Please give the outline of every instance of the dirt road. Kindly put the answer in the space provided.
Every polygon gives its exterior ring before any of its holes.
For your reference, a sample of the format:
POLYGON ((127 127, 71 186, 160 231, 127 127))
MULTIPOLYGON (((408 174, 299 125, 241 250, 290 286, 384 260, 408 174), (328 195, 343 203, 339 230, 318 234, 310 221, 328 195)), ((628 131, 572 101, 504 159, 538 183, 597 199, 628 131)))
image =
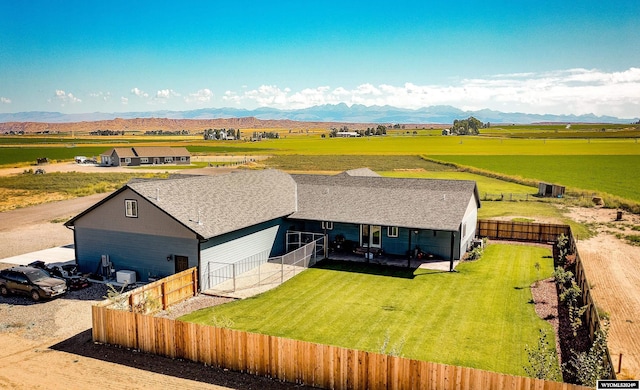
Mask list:
POLYGON ((617 375, 621 378, 640 379, 640 247, 627 244, 615 237, 616 233, 629 234, 631 226, 640 226, 640 216, 626 214, 621 221, 616 221, 615 210, 597 209, 572 209, 571 216, 573 220, 596 224, 600 233, 596 237, 578 242, 578 248, 595 301, 599 308, 610 314, 611 327, 607 343, 617 370, 620 354, 622 354, 621 372, 617 375))

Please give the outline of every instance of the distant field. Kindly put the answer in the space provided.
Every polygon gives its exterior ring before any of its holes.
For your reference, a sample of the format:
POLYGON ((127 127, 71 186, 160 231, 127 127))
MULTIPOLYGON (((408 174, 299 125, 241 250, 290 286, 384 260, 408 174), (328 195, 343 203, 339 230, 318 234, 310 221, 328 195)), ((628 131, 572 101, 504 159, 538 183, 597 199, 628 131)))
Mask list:
POLYGON ((476 181, 481 199, 484 194, 497 194, 506 193, 529 194, 533 195, 537 193, 537 188, 514 183, 479 175, 466 172, 446 171, 432 172, 416 171, 397 171, 393 172, 379 172, 384 176, 393 177, 416 178, 446 179, 457 180, 471 180, 476 181))
POLYGON ((274 155, 404 155, 636 155, 640 154, 640 144, 634 139, 528 139, 477 137, 465 137, 426 135, 409 135, 396 133, 383 137, 341 138, 322 138, 317 134, 302 135, 256 142, 234 141, 206 141, 193 137, 184 138, 160 137, 162 141, 153 137, 144 137, 121 139, 110 139, 112 143, 91 144, 89 138, 76 143, 79 139, 0 137, 0 165, 5 165, 35 161, 36 157, 47 157, 51 159, 70 159, 77 155, 96 156, 114 146, 152 145, 175 146, 185 146, 191 153, 208 154, 251 154, 274 155), (14 143, 17 139, 34 141, 18 146, 14 143))
POLYGON ((456 156, 435 155, 430 157, 440 160, 520 177, 561 184, 570 187, 588 190, 595 192, 603 192, 640 202, 640 171, 636 168, 640 167, 640 155, 628 155, 550 156, 456 156))
POLYGON ((427 161, 416 155, 347 155, 343 154, 329 155, 310 155, 288 154, 283 154, 279 155, 275 155, 264 162, 270 167, 290 171, 331 171, 340 172, 357 168, 367 167, 375 171, 385 171, 415 169, 419 169, 427 171, 454 171, 454 168, 445 165, 427 161))
POLYGON ((542 247, 495 244, 489 246, 481 261, 459 264, 457 273, 371 266, 355 263, 321 263, 318 268, 309 269, 275 289, 255 297, 195 312, 181 319, 205 324, 230 322, 232 328, 290 338, 376 352, 392 352, 409 358, 477 368, 517 375, 525 375, 523 367, 527 362, 525 346, 537 343, 539 329, 543 329, 553 339, 552 327, 535 314, 529 287, 536 279, 550 277, 553 267, 550 250, 542 247), (540 263, 541 269, 537 274, 535 263, 540 263))

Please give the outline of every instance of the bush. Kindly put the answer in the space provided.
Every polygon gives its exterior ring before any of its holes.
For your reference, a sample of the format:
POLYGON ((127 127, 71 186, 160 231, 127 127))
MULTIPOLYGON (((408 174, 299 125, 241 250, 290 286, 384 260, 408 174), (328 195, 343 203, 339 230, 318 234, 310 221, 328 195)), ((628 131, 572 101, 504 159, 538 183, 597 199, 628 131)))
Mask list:
POLYGON ((561 373, 555 346, 551 346, 548 341, 546 333, 541 329, 537 345, 533 347, 526 346, 525 351, 527 352, 529 365, 523 367, 528 376, 539 379, 554 381, 561 381, 562 379, 561 373))

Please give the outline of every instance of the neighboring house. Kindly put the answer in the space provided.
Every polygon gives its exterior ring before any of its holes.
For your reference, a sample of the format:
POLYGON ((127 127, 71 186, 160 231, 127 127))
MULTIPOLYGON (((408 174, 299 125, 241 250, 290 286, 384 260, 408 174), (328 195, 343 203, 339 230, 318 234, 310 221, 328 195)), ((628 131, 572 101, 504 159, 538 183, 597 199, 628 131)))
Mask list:
POLYGON ((65 225, 73 229, 77 264, 82 272, 95 272, 102 267, 102 259, 108 257, 116 270, 134 270, 142 281, 152 277, 161 277, 195 266, 199 267, 202 290, 207 288, 206 274, 215 267, 248 259, 264 260, 284 253, 286 230, 292 230, 326 234, 331 242, 339 237, 355 242, 361 251, 382 251, 387 255, 406 258, 417 247, 422 251, 453 262, 462 256, 475 236, 477 213, 480 203, 476 184, 472 181, 391 178, 381 177, 369 169, 356 169, 332 176, 320 175, 292 175, 276 170, 246 171, 222 175, 132 181, 100 202, 68 221, 65 225))
POLYGON ((100 165, 105 166, 130 166, 151 165, 174 164, 190 164, 190 154, 185 147, 116 147, 100 155, 100 165))
POLYGON ((360 136, 358 132, 350 132, 344 131, 340 131, 336 133, 336 137, 344 137, 348 138, 353 137, 358 137, 360 136))

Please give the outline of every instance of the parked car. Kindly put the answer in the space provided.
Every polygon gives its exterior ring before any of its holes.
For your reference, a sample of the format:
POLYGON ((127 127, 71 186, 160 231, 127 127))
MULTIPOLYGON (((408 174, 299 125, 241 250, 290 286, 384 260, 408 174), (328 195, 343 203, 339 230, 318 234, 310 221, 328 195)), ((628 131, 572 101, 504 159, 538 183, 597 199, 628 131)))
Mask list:
POLYGON ((58 278, 52 277, 45 271, 38 268, 26 266, 18 266, 0 271, 0 295, 5 296, 12 294, 21 294, 29 296, 36 302, 43 298, 52 298, 66 293, 67 287, 65 280, 58 278))
POLYGON ((88 279, 80 275, 75 264, 67 264, 60 266, 49 266, 39 259, 33 262, 28 264, 28 266, 41 269, 47 272, 50 276, 63 279, 65 280, 69 290, 78 290, 90 286, 91 284, 88 279))

